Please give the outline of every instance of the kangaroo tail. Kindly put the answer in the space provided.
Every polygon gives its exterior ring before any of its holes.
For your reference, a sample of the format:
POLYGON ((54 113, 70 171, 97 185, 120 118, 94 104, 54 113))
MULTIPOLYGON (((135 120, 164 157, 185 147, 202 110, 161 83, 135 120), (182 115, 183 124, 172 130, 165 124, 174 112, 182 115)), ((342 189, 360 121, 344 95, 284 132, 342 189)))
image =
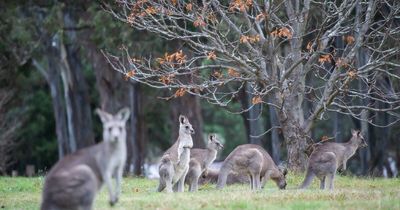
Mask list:
POLYGON ((227 178, 231 170, 230 164, 229 164, 225 162, 224 163, 220 170, 218 177, 217 185, 217 189, 222 189, 226 184, 227 178))
POLYGON ((315 176, 315 173, 309 168, 308 167, 305 178, 302 184, 299 188, 301 189, 305 189, 306 188, 310 185, 312 181, 315 176))

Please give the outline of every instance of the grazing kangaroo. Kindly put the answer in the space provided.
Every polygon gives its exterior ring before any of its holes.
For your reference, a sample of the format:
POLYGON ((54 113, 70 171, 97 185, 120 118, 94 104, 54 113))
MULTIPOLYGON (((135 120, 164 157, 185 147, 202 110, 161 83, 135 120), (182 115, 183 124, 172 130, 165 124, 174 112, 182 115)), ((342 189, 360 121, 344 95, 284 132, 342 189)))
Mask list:
POLYGON ((159 192, 163 191, 165 188, 168 193, 173 192, 173 186, 175 191, 182 192, 184 191, 184 184, 185 178, 189 169, 190 154, 190 150, 193 145, 191 134, 194 134, 194 131, 186 116, 180 115, 179 120, 180 125, 179 128, 179 135, 177 141, 163 154, 159 168, 160 181, 159 179, 158 193, 159 192))
POLYGON ((280 168, 276 165, 270 156, 261 146, 252 144, 245 144, 237 147, 230 153, 223 163, 219 173, 217 185, 217 189, 222 189, 226 184, 228 175, 233 171, 239 174, 247 174, 250 178, 250 184, 252 190, 260 190, 263 185, 264 185, 268 178, 271 178, 277 185, 280 189, 284 189, 286 186, 286 177, 287 171, 280 168))
POLYGON ((363 137, 360 133, 360 131, 356 131, 352 130, 352 137, 348 142, 344 143, 325 142, 316 145, 313 151, 310 156, 308 163, 306 175, 305 179, 300 187, 303 189, 308 187, 311 183, 314 177, 317 176, 320 180, 320 188, 325 190, 325 179, 328 178, 329 180, 329 189, 334 189, 333 183, 335 174, 340 165, 344 171, 346 168, 346 164, 349 158, 351 158, 359 147, 366 147, 367 145, 363 137))
POLYGON ((117 202, 121 191, 122 174, 126 160, 126 131, 125 127, 130 111, 125 107, 114 116, 99 109, 95 110, 100 117, 103 124, 103 142, 77 151, 65 157, 56 163, 47 175, 45 180, 41 208, 43 210, 76 210, 80 209, 85 210, 91 210, 96 193, 101 187, 104 181, 108 189, 110 198, 109 202, 111 206, 117 202), (116 182, 115 191, 112 186, 112 176, 115 176, 116 182))
MULTIPOLYGON (((199 185, 212 184, 216 184, 218 180, 219 170, 212 169, 208 169, 207 172, 202 174, 199 179, 199 185)), ((250 184, 250 180, 248 175, 246 174, 240 174, 231 172, 227 177, 226 184, 226 185, 239 184, 250 184)))
POLYGON ((198 182, 201 175, 203 173, 207 174, 207 171, 210 164, 215 160, 218 150, 222 149, 223 145, 220 143, 215 134, 209 134, 207 148, 205 149, 191 149, 190 153, 190 157, 189 170, 185 182, 189 184, 189 191, 198 191, 198 182))

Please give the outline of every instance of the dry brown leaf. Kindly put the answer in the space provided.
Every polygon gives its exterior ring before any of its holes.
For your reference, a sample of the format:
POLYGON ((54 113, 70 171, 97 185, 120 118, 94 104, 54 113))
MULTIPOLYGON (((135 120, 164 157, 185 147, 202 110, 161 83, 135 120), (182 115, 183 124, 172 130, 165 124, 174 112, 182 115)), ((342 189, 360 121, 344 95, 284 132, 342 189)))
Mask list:
POLYGON ((348 71, 347 74, 350 78, 350 79, 354 79, 357 78, 357 74, 356 70, 353 69, 353 70, 348 71))
POLYGON ((254 96, 252 99, 252 104, 255 105, 263 102, 260 96, 254 96))
POLYGON ((206 24, 202 18, 201 17, 197 17, 197 18, 193 23, 194 26, 197 27, 205 27, 206 25, 206 24))
POLYGON ((346 35, 348 36, 344 36, 344 41, 348 44, 350 45, 354 43, 355 41, 355 40, 354 36, 350 35, 346 35))
POLYGON ((342 58, 338 58, 336 61, 336 64, 335 65, 340 68, 340 67, 344 67, 345 68, 349 67, 349 65, 346 59, 342 58))
POLYGON ((310 53, 313 52, 313 47, 312 49, 313 42, 310 41, 310 43, 309 41, 306 47, 306 48, 310 53))
POLYGON ((321 141, 328 141, 329 139, 329 137, 327 136, 322 136, 321 139, 321 141))
POLYGON ((222 73, 219 71, 214 71, 213 76, 216 78, 220 79, 222 77, 222 73))
POLYGON ((126 76, 124 78, 127 82, 127 80, 135 75, 135 70, 132 70, 128 72, 124 75, 126 76))
POLYGON ((184 96, 186 92, 187 91, 183 88, 179 88, 175 93, 175 95, 174 93, 175 98, 184 96))
POLYGON ((249 8, 253 6, 253 1, 251 0, 232 0, 230 4, 229 11, 233 12, 235 10, 239 10, 240 12, 244 12, 249 9, 249 8))
POLYGON ((167 76, 161 76, 159 79, 159 81, 166 85, 170 84, 173 80, 173 78, 176 76, 173 74, 171 74, 167 76))
POLYGON ((191 10, 192 12, 193 7, 192 3, 188 3, 190 4, 187 4, 185 8, 186 8, 186 10, 190 12, 191 10))
POLYGON ((240 77, 240 73, 235 70, 231 68, 229 68, 228 71, 228 75, 232 77, 240 77))
POLYGON ((322 63, 331 62, 331 58, 330 54, 325 54, 327 55, 321 55, 319 59, 318 58, 319 63, 324 64, 322 63))
POLYGON ((277 37, 291 39, 292 37, 292 33, 289 28, 285 27, 281 27, 283 28, 278 28, 271 32, 271 35, 277 37))
POLYGON ((210 51, 207 55, 207 59, 211 60, 215 60, 217 57, 215 51, 210 51))

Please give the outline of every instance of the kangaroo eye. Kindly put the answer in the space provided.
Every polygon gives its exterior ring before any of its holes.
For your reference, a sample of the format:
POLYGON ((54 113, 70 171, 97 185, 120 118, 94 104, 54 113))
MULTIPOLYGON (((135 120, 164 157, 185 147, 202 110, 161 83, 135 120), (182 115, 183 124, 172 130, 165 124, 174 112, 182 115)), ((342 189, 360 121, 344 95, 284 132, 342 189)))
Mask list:
POLYGON ((109 129, 108 127, 108 132, 110 132, 111 134, 112 130, 112 127, 110 127, 109 129))
POLYGON ((186 129, 189 129, 189 126, 186 126, 186 129))

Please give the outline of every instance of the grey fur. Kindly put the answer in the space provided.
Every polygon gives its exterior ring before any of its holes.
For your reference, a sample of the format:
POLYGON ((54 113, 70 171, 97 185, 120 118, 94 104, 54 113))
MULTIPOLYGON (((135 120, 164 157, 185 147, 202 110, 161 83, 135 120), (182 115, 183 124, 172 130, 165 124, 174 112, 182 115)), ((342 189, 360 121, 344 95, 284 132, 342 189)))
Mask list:
POLYGON ((266 181, 270 178, 277 184, 280 189, 284 189, 286 186, 286 176, 287 171, 279 168, 274 162, 268 153, 260 146, 252 144, 244 144, 246 145, 241 145, 234 149, 225 160, 220 170, 218 178, 217 187, 218 189, 222 189, 227 182, 228 175, 233 172, 240 174, 247 174, 250 178, 251 190, 259 190, 265 185, 266 181))
POLYGON ((334 185, 333 181, 337 170, 340 166, 344 170, 346 170, 346 164, 348 160, 353 156, 358 148, 367 146, 367 145, 363 137, 360 133, 360 131, 356 131, 352 130, 352 138, 348 142, 344 143, 324 142, 316 145, 313 151, 310 156, 308 164, 305 178, 300 188, 303 189, 307 188, 311 183, 315 176, 320 179, 320 188, 325 190, 325 181, 328 181, 329 185, 329 189, 333 189, 334 185))
POLYGON ((189 191, 198 191, 198 182, 201 175, 203 173, 207 174, 208 167, 216 158, 217 152, 224 147, 217 138, 216 134, 209 134, 207 148, 205 149, 200 149, 196 148, 191 150, 189 168, 188 173, 186 177, 185 183, 189 184, 189 191))
POLYGON ((114 205, 118 200, 121 190, 122 174, 126 159, 126 132, 125 125, 130 113, 129 109, 126 108, 121 110, 114 116, 101 110, 96 110, 100 117, 103 123, 103 141, 99 144, 88 147, 66 156, 54 165, 46 177, 43 190, 41 210, 61 210, 65 209, 72 210, 78 209, 87 210, 91 210, 96 193, 105 182, 108 189, 110 198, 110 205, 114 205), (116 181, 115 192, 112 186, 112 177, 114 176, 116 181))
POLYGON ((179 129, 179 135, 177 140, 164 154, 161 160, 159 168, 159 173, 160 177, 159 184, 157 191, 161 193, 165 188, 168 193, 174 192, 172 191, 183 192, 184 190, 184 184, 185 178, 189 168, 190 154, 190 150, 193 145, 192 137, 191 136, 194 132, 194 131, 186 116, 181 115, 180 114, 179 119, 180 126, 179 129))

